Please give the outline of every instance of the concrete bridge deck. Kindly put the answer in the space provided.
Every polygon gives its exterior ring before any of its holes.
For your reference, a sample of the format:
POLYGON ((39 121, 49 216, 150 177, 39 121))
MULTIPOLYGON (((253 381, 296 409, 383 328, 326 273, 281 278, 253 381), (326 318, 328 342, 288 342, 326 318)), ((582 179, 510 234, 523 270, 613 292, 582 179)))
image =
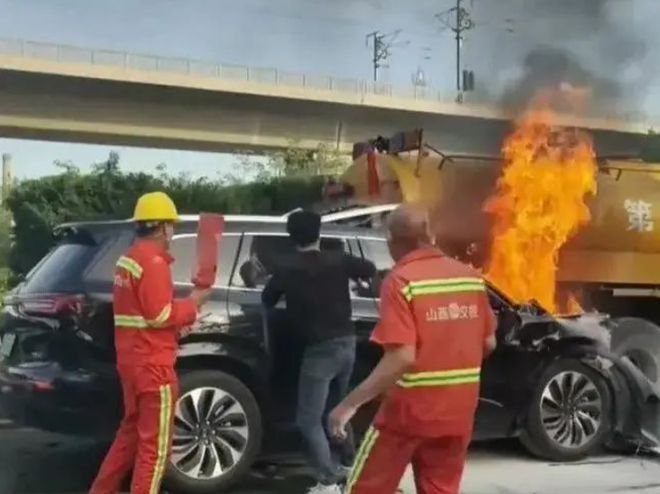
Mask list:
MULTIPOLYGON (((472 103, 457 104, 452 98, 425 88, 398 90, 390 86, 355 80, 287 73, 272 69, 254 68, 21 41, 0 40, 0 135, 7 137, 218 151, 258 150, 284 147, 293 144, 314 149, 320 142, 348 152, 354 141, 416 127, 425 128, 427 140, 442 149, 452 152, 493 153, 498 151, 512 116, 493 105, 472 103)), ((600 153, 636 152, 641 134, 660 126, 660 121, 636 115, 621 119, 604 116, 585 118, 563 115, 557 123, 593 129, 600 153)))

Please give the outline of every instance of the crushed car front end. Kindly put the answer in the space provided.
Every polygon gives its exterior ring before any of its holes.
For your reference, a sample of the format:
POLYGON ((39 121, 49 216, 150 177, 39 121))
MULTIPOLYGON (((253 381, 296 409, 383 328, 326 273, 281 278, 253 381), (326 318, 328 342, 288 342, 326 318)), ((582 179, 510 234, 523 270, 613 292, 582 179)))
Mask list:
POLYGON ((602 376, 610 388, 612 400, 612 437, 608 442, 610 446, 625 449, 660 451, 660 387, 648 377, 628 358, 617 353, 612 347, 612 332, 617 329, 618 321, 604 314, 592 313, 577 316, 556 318, 556 324, 551 325, 548 333, 535 343, 552 349, 562 356, 576 358, 602 376))

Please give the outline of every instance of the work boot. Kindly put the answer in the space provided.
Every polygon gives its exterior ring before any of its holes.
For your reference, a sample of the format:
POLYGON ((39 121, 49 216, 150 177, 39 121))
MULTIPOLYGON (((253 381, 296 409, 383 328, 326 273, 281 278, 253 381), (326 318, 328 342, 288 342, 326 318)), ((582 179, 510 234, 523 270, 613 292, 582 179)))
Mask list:
POLYGON ((340 465, 338 468, 337 475, 340 483, 345 483, 350 475, 353 469, 353 467, 352 466, 340 465))

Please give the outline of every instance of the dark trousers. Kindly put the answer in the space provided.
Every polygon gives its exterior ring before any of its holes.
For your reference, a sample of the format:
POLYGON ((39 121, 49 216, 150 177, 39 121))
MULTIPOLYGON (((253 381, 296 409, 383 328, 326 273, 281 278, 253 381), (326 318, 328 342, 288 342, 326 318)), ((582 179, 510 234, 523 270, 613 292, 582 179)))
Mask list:
POLYGON ((296 423, 305 440, 310 461, 315 471, 317 480, 324 484, 332 484, 342 480, 340 465, 351 465, 355 454, 352 433, 346 441, 338 442, 328 436, 328 414, 347 394, 355 360, 356 339, 354 335, 330 340, 307 347, 303 356, 299 382, 297 418, 296 423))

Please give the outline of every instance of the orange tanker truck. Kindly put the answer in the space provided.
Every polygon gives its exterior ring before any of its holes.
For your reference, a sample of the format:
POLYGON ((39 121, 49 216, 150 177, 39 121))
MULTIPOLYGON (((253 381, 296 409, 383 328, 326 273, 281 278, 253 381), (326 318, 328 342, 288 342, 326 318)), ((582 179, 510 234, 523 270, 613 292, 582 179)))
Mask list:
POLYGON ((553 312, 580 310, 604 312, 619 319, 621 330, 613 335, 613 347, 630 358, 654 382, 660 382, 660 291, 660 164, 641 159, 599 158, 591 150, 587 135, 526 128, 504 145, 503 156, 448 155, 423 142, 423 132, 419 130, 354 145, 353 163, 342 177, 343 193, 359 203, 394 204, 404 201, 421 202, 430 208, 438 245, 446 252, 483 270, 487 278, 515 300, 523 303, 533 298, 553 312), (516 161, 525 161, 515 171, 516 161))

